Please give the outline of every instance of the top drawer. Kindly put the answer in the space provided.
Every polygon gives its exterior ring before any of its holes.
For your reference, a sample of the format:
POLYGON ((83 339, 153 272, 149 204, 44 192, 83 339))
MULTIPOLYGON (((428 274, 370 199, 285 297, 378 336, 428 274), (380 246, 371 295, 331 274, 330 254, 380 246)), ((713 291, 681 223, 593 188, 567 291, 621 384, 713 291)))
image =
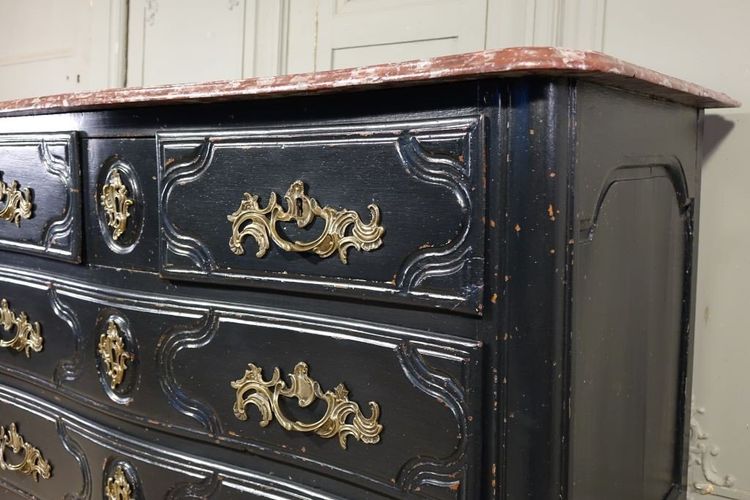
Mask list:
POLYGON ((214 130, 158 133, 160 253, 160 272, 171 279, 191 279, 417 303, 477 314, 481 313, 484 253, 484 141, 480 115, 427 120, 273 129, 214 130))
POLYGON ((0 135, 0 248, 73 262, 80 262, 81 235, 80 188, 80 171, 77 140, 73 132, 52 134, 0 135))

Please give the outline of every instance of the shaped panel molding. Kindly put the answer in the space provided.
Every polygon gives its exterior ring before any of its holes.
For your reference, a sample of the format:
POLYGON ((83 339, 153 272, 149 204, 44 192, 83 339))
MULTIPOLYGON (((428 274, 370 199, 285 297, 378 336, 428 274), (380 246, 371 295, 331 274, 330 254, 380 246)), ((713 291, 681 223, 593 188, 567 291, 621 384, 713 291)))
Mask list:
MULTIPOLYGON (((315 474, 335 468, 343 480, 356 478, 370 490, 392 496, 407 492, 429 491, 436 498, 463 498, 475 491, 472 466, 480 450, 482 368, 482 343, 439 333, 288 310, 271 310, 246 304, 201 303, 177 296, 142 295, 134 291, 99 286, 95 289, 75 280, 0 266, 0 280, 13 276, 14 294, 31 298, 48 296, 52 310, 41 317, 59 325, 72 349, 59 365, 51 364, 56 379, 24 364, 10 372, 41 388, 54 391, 62 397, 121 420, 204 443, 215 444, 315 474), (236 390, 229 383, 240 378, 251 361, 269 373, 278 365, 286 375, 300 358, 308 362, 312 370, 308 389, 320 380, 319 393, 309 407, 295 408, 295 396, 278 401, 286 422, 316 423, 328 397, 347 419, 328 440, 327 426, 301 433, 287 431, 277 416, 265 427, 259 426, 259 412, 254 404, 243 405, 248 421, 238 421, 232 400, 236 390), (135 354, 114 392, 98 351, 98 341, 111 325, 113 319, 127 351, 135 354), (341 450, 341 438, 347 439, 347 426, 364 417, 366 442, 349 439, 347 450, 341 450), (157 334, 135 337, 127 332, 143 331, 141 325, 150 325, 157 334), (81 335, 80 325, 96 324, 96 335, 81 335), (207 371, 206 360, 223 357, 227 361, 207 371), (292 356, 303 345, 305 358, 292 356), (375 415, 370 401, 376 402, 381 414, 375 415), (82 362, 85 368, 98 364, 98 371, 80 368, 82 362), (138 368, 138 360, 151 360, 138 368), (360 369, 365 359, 369 369, 360 369), (406 443, 398 435, 409 435, 406 443), (300 452, 300 442, 308 449, 300 452)), ((200 481, 180 486, 177 491, 198 489, 200 481)))
POLYGON ((0 135, 0 177, 2 181, 0 192, 0 208, 4 220, 9 222, 0 221, 0 248, 31 254, 40 254, 47 257, 72 262, 79 262, 81 246, 81 206, 80 169, 76 133, 0 135))
POLYGON ((171 279, 208 281, 380 299, 481 314, 483 286, 484 230, 483 134, 480 115, 447 119, 276 130, 251 129, 224 131, 171 132, 158 134, 159 170, 160 273, 171 279), (285 208, 278 204, 275 193, 288 189, 285 208), (313 217, 313 197, 327 206, 317 207, 319 217, 313 217), (345 252, 351 246, 361 251, 345 252), (298 223, 275 225, 277 221, 298 223), (339 258, 324 258, 336 253, 339 258))

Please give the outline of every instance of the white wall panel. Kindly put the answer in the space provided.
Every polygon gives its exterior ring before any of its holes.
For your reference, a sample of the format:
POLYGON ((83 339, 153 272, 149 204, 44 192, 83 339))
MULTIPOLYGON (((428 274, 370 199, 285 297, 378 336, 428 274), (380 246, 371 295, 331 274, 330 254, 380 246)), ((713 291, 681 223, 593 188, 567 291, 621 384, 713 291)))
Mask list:
POLYGON ((317 15, 317 33, 315 57, 315 70, 321 70, 364 65, 480 50, 485 46, 487 0, 320 0, 317 15))
POLYGON ((43 0, 0 0, 0 99, 6 99, 120 86, 124 84, 124 53, 126 0, 71 0, 65 1, 43 0))
POLYGON ((242 0, 131 0, 128 57, 128 86, 139 86, 239 78, 243 77, 243 58, 246 2, 242 0))

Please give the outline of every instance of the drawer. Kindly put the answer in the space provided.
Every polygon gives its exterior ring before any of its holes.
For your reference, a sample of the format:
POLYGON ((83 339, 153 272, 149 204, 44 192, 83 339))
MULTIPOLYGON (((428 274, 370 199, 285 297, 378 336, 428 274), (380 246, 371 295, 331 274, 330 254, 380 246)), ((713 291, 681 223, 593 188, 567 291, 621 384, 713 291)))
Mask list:
POLYGON ((169 279, 203 281, 403 302, 481 314, 483 289, 485 157, 481 115, 404 121, 403 117, 350 125, 325 125, 276 129, 208 130, 164 132, 157 134, 159 193, 160 273, 169 279))
POLYGON ((86 250, 87 260, 91 265, 131 269, 153 272, 158 272, 158 235, 156 201, 157 197, 156 174, 156 151, 154 138, 121 138, 117 139, 89 138, 84 141, 85 157, 85 190, 84 209, 86 225, 86 250))
POLYGON ((41 413, 38 407, 21 403, 17 398, 24 396, 9 388, 0 384, 0 485, 15 492, 31 495, 35 498, 61 498, 60 492, 80 493, 83 489, 83 476, 78 458, 67 450, 71 445, 70 437, 64 425, 58 426, 54 415, 41 413))
POLYGON ((0 249, 40 255, 51 258, 72 262, 81 262, 81 227, 80 168, 78 154, 78 143, 74 132, 53 134, 0 135, 0 249))
POLYGON ((30 319, 39 320, 45 340, 44 349, 28 358, 16 351, 0 352, 0 370, 63 395, 72 400, 131 423, 285 463, 290 466, 365 484, 371 491, 389 495, 425 494, 437 498, 471 497, 479 483, 482 377, 480 342, 351 319, 237 305, 201 302, 98 287, 94 289, 49 277, 25 276, 5 279, 4 293, 14 298, 8 302, 28 310, 30 319))
POLYGON ((4 427, 5 447, 0 465, 0 497, 4 489, 25 498, 37 498, 44 500, 97 498, 123 500, 204 498, 239 499, 262 498, 289 499, 329 499, 335 497, 312 489, 305 489, 289 481, 261 473, 242 471, 230 465, 205 459, 185 452, 179 442, 174 442, 180 451, 161 445, 158 437, 144 440, 88 420, 64 408, 10 386, 0 384, 0 425, 4 427), (9 443, 16 441, 19 447, 16 454, 9 443))

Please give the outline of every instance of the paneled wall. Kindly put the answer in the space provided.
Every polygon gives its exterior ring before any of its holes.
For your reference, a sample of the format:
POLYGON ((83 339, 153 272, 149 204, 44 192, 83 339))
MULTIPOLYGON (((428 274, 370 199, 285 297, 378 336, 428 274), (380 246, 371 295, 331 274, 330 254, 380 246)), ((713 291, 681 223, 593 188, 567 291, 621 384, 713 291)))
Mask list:
POLYGON ((551 44, 557 30, 559 3, 541 0, 167 0, 131 0, 128 35, 127 86, 136 86, 272 75, 322 70, 467 52, 502 46, 551 44))
MULTIPOLYGON (((129 0, 26 0, 0 0, 0 99, 124 85, 134 86, 270 75, 326 69, 517 45, 556 45, 599 50, 728 92, 732 96, 750 104, 750 3, 742 0, 515 0, 129 0)), ((746 148, 750 140, 750 113, 743 109, 708 113, 706 117, 705 156, 697 309, 691 482, 693 495, 712 494, 720 498, 750 499, 750 405, 746 396, 750 342, 744 315, 750 295, 750 232, 745 201, 750 197, 750 166, 746 165, 746 148)))
POLYGON ((125 82, 125 33, 127 18, 127 0, 69 0, 63 1, 41 0, 0 0, 0 99, 123 86, 125 82))

